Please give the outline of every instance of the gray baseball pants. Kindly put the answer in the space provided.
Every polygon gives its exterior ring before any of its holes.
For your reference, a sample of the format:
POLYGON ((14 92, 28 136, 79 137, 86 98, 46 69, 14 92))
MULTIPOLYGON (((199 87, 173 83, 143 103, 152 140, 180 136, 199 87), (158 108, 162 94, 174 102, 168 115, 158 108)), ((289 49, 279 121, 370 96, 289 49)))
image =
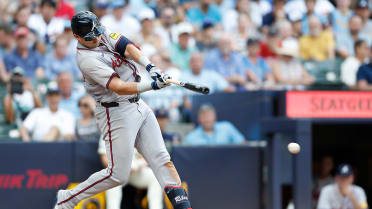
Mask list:
POLYGON ((158 123, 155 116, 150 108, 141 100, 136 103, 130 103, 128 102, 122 103, 117 107, 106 108, 98 104, 96 110, 96 118, 105 142, 108 161, 108 167, 91 175, 87 180, 81 183, 71 190, 60 190, 57 195, 58 209, 72 209, 82 200, 116 186, 124 184, 128 182, 133 154, 135 146, 144 157, 153 171, 162 188, 169 185, 178 187, 181 183, 177 172, 170 160, 170 156, 166 149, 158 123))

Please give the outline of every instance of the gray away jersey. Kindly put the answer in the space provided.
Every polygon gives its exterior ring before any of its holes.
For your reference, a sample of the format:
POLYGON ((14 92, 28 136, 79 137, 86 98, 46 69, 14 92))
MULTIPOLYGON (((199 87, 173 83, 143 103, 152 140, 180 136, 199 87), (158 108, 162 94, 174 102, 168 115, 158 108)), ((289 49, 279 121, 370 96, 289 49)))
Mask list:
POLYGON ((122 102, 136 95, 119 95, 107 88, 113 77, 118 77, 125 82, 134 82, 135 78, 134 74, 137 68, 136 64, 132 60, 122 57, 115 53, 117 44, 118 44, 120 39, 125 37, 117 33, 111 33, 106 27, 103 35, 102 33, 101 45, 98 47, 90 49, 85 47, 78 43, 77 48, 77 60, 78 66, 83 76, 83 80, 86 90, 96 101, 105 102, 122 102))

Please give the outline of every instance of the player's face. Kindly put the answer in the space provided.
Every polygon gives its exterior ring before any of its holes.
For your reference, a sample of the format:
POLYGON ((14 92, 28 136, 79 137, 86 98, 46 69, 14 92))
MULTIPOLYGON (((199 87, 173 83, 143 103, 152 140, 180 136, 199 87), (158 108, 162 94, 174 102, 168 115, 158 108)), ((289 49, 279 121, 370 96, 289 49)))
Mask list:
POLYGON ((87 41, 83 38, 76 35, 74 35, 77 39, 79 43, 88 48, 95 48, 99 46, 102 36, 102 35, 96 37, 91 41, 87 41))

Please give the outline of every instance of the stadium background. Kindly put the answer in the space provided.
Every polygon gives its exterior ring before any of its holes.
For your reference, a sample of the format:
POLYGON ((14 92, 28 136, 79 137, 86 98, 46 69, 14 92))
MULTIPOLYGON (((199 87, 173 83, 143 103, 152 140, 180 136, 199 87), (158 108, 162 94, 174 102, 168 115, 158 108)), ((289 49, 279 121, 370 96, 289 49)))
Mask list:
MULTIPOLYGON (((365 189, 369 203, 372 197, 370 132, 372 123, 370 101, 372 97, 369 74, 372 70, 369 61, 371 54, 372 23, 370 18, 371 2, 367 0, 341 0, 337 1, 317 0, 312 14, 305 13, 312 1, 251 0, 173 0, 87 1, 67 0, 53 1, 23 0, 13 1, 3 0, 0 4, 0 92, 2 101, 0 107, 0 209, 52 208, 56 190, 83 180, 92 173, 102 168, 97 152, 98 136, 93 140, 84 140, 78 136, 78 128, 72 138, 50 142, 34 139, 29 142, 22 138, 19 131, 27 114, 36 108, 47 107, 46 95, 47 89, 60 88, 63 98, 65 91, 71 91, 60 108, 71 112, 78 124, 82 109, 78 105, 79 98, 85 94, 74 57, 76 42, 72 39, 69 20, 75 12, 88 9, 100 16, 102 24, 125 35, 136 43, 154 63, 174 77, 209 84, 213 90, 211 95, 201 96, 173 87, 156 92, 145 93, 142 97, 157 112, 166 112, 168 122, 166 131, 180 136, 181 141, 166 141, 183 180, 188 186, 194 208, 286 208, 290 202, 295 202, 296 208, 307 209, 314 208, 317 195, 313 184, 320 172, 322 159, 328 155, 334 160, 334 167, 341 163, 351 163, 356 177, 355 183, 365 189), (192 140, 186 142, 185 137, 198 123, 198 109, 205 104, 212 105, 216 110, 218 121, 229 121, 245 136, 244 144, 194 144, 192 140), (290 155, 285 146, 292 141, 298 142, 302 149, 299 155, 290 155), (69 72, 73 79, 70 86, 63 86, 57 76, 62 72, 69 72), (22 76, 22 90, 32 94, 17 96, 15 76, 22 76), (201 60, 194 57, 202 57, 205 63, 201 69, 205 76, 196 77, 198 66, 192 64, 201 60), (54 21, 47 27, 44 17, 49 16, 54 21), (41 1, 50 8, 43 12, 41 1), (115 23, 113 14, 123 17, 115 23), (208 14, 203 14, 200 8, 207 8, 208 14), (24 36, 28 40, 22 43, 24 36)), ((136 208, 146 192, 126 186, 123 206, 136 208)))

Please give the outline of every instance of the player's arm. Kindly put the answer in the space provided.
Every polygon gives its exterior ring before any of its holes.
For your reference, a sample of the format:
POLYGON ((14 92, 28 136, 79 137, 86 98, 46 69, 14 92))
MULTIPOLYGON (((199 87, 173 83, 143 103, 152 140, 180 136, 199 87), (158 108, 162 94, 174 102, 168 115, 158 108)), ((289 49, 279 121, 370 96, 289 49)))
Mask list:
POLYGON ((162 81, 144 82, 136 83, 138 82, 125 82, 121 80, 117 77, 113 77, 107 86, 109 89, 120 95, 130 95, 140 93, 151 90, 158 90, 158 89, 166 87, 167 85, 169 85, 162 81))

